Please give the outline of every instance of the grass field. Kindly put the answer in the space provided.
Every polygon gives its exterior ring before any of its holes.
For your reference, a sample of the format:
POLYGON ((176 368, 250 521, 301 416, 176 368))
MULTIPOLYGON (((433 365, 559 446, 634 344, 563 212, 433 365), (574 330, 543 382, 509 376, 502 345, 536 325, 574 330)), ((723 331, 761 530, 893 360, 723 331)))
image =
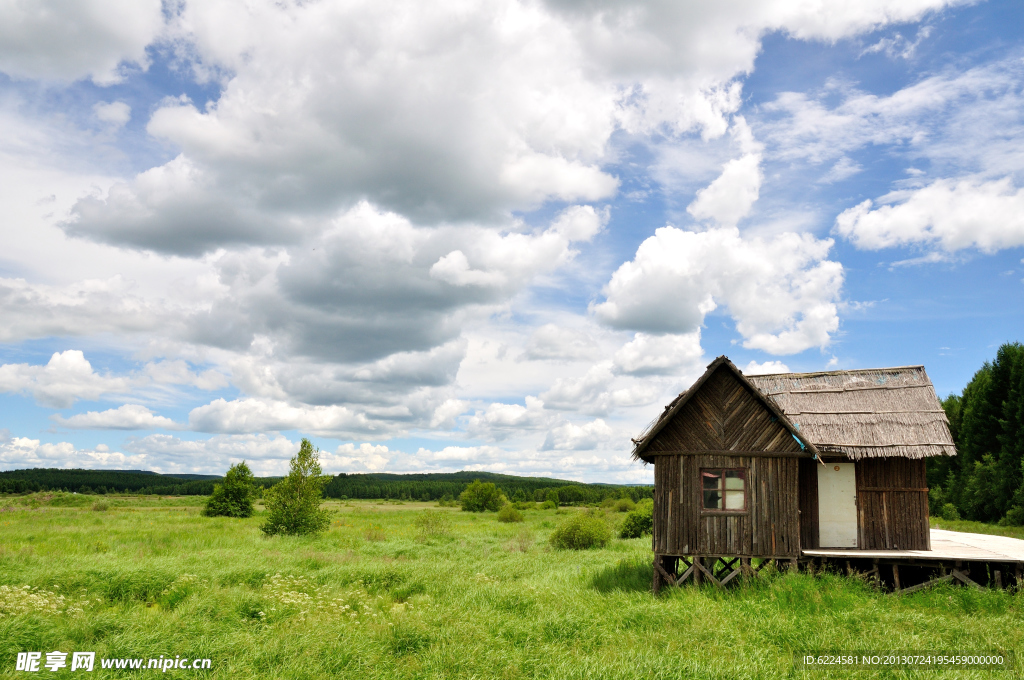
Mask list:
MULTIPOLYGON (((211 670, 168 670, 167 675, 227 678, 566 678, 995 677, 1005 674, 980 671, 804 671, 793 668, 793 650, 891 650, 953 652, 1023 649, 1024 594, 942 587, 901 597, 879 593, 857 580, 834 575, 774 574, 725 592, 687 587, 651 597, 650 539, 615 540, 604 549, 584 552, 552 551, 545 539, 570 510, 527 511, 525 524, 501 524, 492 512, 478 515, 421 503, 332 502, 333 522, 328 533, 318 538, 262 537, 258 518, 239 520, 200 517, 199 498, 105 498, 106 509, 91 509, 100 497, 43 495, 27 498, 0 498, 0 677, 152 677, 156 670, 101 670, 99 658, 211 658, 211 670), (96 651, 96 671, 15 672, 17 652, 96 651)), ((608 522, 621 521, 622 514, 609 513, 608 522)))

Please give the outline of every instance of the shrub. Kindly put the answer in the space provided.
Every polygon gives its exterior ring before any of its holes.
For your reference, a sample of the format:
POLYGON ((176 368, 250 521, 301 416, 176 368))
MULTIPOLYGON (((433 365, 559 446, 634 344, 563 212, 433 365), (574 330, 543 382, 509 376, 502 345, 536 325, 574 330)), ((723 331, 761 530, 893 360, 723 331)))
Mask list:
POLYGON ((446 494, 436 503, 440 507, 456 507, 460 504, 452 496, 451 494, 446 494))
POLYGON ((611 537, 611 532, 608 526, 600 516, 587 512, 578 512, 560 524, 552 534, 549 540, 553 547, 563 549, 583 550, 606 545, 611 537))
POLYGON ((1024 507, 1017 505, 1011 508, 1004 519, 1006 520, 1006 524, 1012 526, 1024 526, 1024 507))
POLYGON ((951 503, 946 503, 942 506, 941 517, 946 520, 951 521, 961 520, 960 514, 956 507, 951 503))
POLYGON ((525 522, 525 516, 511 504, 506 504, 499 510, 497 518, 499 522, 510 523, 525 522))
POLYGON ((560 500, 558 492, 552 489, 548 491, 546 497, 546 501, 553 502, 556 506, 560 504, 560 500))
POLYGON ((318 460, 319 451, 304 437, 297 455, 291 459, 289 475, 265 493, 265 505, 267 509, 267 519, 260 529, 267 535, 281 534, 300 535, 322 533, 330 525, 329 512, 320 508, 324 486, 330 478, 323 476, 318 460))
POLYGON ((607 497, 601 502, 600 507, 610 509, 616 506, 618 499, 611 497, 607 497))
POLYGON ((550 500, 546 500, 541 504, 541 509, 557 509, 557 502, 550 500))
POLYGON ((623 498, 618 500, 615 504, 615 509, 619 512, 628 512, 633 511, 636 507, 636 503, 632 499, 628 498, 623 498))
POLYGON ((421 541, 431 538, 446 536, 450 534, 452 523, 450 515, 445 512, 427 511, 420 515, 416 518, 415 523, 419 531, 421 541))
POLYGON ((471 512, 496 511, 500 510, 506 499, 493 483, 475 480, 460 494, 459 498, 462 510, 471 512))
POLYGON ((244 518, 252 516, 253 512, 253 502, 255 495, 254 476, 244 461, 230 467, 225 476, 223 483, 215 485, 213 492, 207 501, 202 513, 206 516, 222 516, 244 518))
POLYGON ((105 501, 97 501, 92 505, 91 509, 94 511, 103 512, 109 510, 109 504, 105 501))
POLYGON ((512 504, 515 509, 520 510, 533 510, 537 508, 537 503, 530 501, 519 501, 512 504))
POLYGON ((650 499, 644 499, 632 510, 627 514, 620 530, 620 538, 639 538, 645 535, 651 535, 653 528, 653 501, 650 499))

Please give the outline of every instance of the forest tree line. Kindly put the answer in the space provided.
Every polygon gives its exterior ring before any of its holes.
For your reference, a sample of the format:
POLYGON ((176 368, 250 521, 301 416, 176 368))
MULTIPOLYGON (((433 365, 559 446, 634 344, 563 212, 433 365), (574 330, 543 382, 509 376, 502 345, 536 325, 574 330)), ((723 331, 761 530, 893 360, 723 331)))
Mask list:
MULTIPOLYGON (((340 474, 332 478, 324 487, 324 496, 337 499, 376 499, 430 501, 457 499, 469 484, 476 479, 493 483, 512 501, 545 501, 553 490, 562 505, 598 504, 606 498, 630 497, 635 501, 652 495, 653 488, 579 483, 547 478, 521 477, 483 472, 465 472, 399 475, 393 474, 340 474)), ((139 494, 209 496, 222 477, 195 479, 137 471, 117 471, 62 469, 28 469, 0 473, 0 493, 24 493, 61 491, 88 494, 126 493, 139 494)), ((279 477, 257 478, 253 479, 257 487, 268 488, 279 482, 279 477)))
POLYGON ((960 394, 951 394, 942 401, 957 450, 956 457, 938 456, 927 460, 930 505, 934 514, 951 505, 964 519, 1024 526, 1024 345, 1018 342, 1001 345, 993 361, 984 363, 960 394))

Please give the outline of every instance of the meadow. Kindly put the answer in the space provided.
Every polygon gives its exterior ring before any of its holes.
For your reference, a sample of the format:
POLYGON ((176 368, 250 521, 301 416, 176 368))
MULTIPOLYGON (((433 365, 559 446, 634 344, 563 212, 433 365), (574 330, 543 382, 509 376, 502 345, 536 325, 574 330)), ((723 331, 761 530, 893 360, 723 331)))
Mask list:
MULTIPOLYGON (((151 677, 160 670, 101 670, 99 658, 211 658, 210 670, 168 670, 169 676, 220 678, 554 678, 1003 677, 1003 673, 944 670, 832 671, 795 669, 793 650, 922 650, 948 652, 1023 649, 1024 594, 942 587, 902 596, 880 593, 861 580, 833 574, 769 573, 723 592, 711 587, 671 589, 652 597, 650 538, 611 541, 605 548, 578 552, 551 549, 546 538, 574 508, 525 511, 526 522, 502 524, 493 513, 468 513, 427 503, 354 501, 325 503, 333 514, 330 530, 320 537, 264 537, 258 529, 262 514, 245 520, 201 517, 201 497, 125 497, 40 494, 0 498, 0 677, 33 677, 14 668, 18 651, 96 651, 96 669, 85 677, 151 677)), ((38 675, 76 677, 83 672, 65 669, 38 675)), ((624 515, 608 510, 604 517, 614 526, 624 515)))

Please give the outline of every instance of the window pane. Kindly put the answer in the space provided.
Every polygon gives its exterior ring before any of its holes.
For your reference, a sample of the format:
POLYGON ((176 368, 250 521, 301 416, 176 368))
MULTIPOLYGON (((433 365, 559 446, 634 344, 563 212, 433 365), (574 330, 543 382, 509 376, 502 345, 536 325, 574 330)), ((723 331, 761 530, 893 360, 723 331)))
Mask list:
POLYGON ((727 491, 725 495, 725 509, 730 510, 742 510, 744 507, 744 493, 741 489, 740 491, 727 491))
POLYGON ((721 494, 717 491, 704 491, 704 502, 703 507, 706 509, 722 509, 721 494))
POLYGON ((742 471, 725 471, 725 489, 743 490, 745 485, 744 475, 742 471))
POLYGON ((702 471, 703 485, 703 489, 719 489, 720 487, 721 471, 702 471))

